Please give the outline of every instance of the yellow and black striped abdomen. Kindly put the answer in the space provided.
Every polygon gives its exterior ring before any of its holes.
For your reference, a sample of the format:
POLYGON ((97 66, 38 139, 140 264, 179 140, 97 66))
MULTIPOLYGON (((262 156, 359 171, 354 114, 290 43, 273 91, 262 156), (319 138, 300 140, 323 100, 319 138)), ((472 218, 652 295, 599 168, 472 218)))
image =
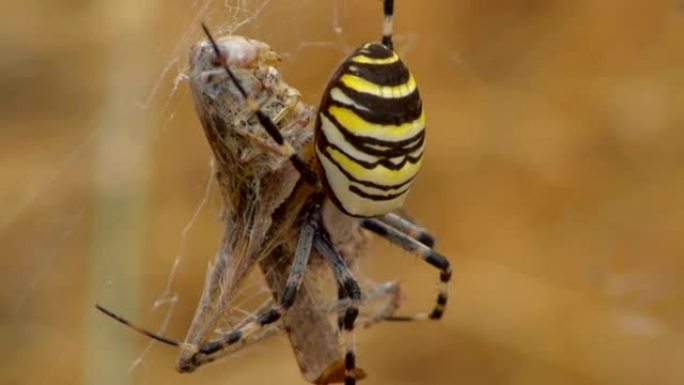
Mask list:
POLYGON ((407 68, 393 51, 379 43, 369 43, 359 48, 341 65, 330 82, 321 102, 316 125, 316 150, 319 162, 325 175, 326 184, 336 204, 350 215, 365 217, 381 215, 401 207, 420 166, 424 145, 425 118, 419 93, 414 78, 407 68))

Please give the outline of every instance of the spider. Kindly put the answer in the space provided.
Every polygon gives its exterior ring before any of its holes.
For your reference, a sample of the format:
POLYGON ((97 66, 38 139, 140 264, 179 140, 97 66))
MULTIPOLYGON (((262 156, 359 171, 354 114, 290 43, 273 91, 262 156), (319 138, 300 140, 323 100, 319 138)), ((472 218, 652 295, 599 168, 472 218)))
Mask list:
POLYGON ((405 316, 389 315, 384 319, 392 321, 437 320, 442 317, 447 303, 448 287, 452 272, 448 260, 432 249, 434 242, 432 236, 410 220, 398 214, 421 164, 424 146, 425 117, 415 79, 392 48, 394 0, 384 0, 384 18, 381 42, 363 44, 341 63, 333 75, 323 95, 316 117, 313 143, 307 143, 298 151, 285 139, 278 126, 247 91, 234 72, 221 48, 205 24, 201 24, 208 41, 203 47, 213 52, 212 66, 224 72, 242 97, 245 106, 256 118, 271 140, 263 145, 275 150, 289 161, 310 188, 299 229, 292 263, 285 286, 274 305, 215 339, 195 344, 164 337, 138 327, 97 304, 99 310, 132 328, 156 340, 191 352, 190 357, 179 364, 178 371, 189 372, 209 361, 207 357, 249 339, 284 316, 295 302, 312 249, 321 255, 330 266, 338 285, 338 298, 346 307, 338 319, 338 326, 346 338, 343 367, 345 385, 354 385, 357 379, 356 359, 352 336, 362 299, 360 286, 331 238, 330 223, 325 221, 324 209, 329 203, 358 225, 417 255, 439 270, 440 290, 432 311, 405 316))

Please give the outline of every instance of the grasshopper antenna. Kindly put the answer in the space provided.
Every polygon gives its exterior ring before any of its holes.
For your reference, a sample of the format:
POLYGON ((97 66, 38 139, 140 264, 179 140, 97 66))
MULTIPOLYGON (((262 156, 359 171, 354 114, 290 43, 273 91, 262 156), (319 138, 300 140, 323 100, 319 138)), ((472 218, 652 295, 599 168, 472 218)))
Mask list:
POLYGON ((98 304, 95 305, 97 310, 112 318, 126 326, 150 338, 165 344, 176 347, 180 347, 184 344, 177 340, 166 337, 160 335, 138 326, 133 324, 126 319, 118 315, 98 304))
POLYGON ((312 185, 318 184, 318 176, 309 166, 294 150, 289 143, 286 142, 276 124, 260 110, 257 102, 251 97, 247 93, 235 74, 231 69, 225 56, 221 51, 217 43, 204 21, 201 26, 215 54, 219 65, 223 67, 233 83, 236 87, 244 100, 246 105, 256 116, 261 126, 265 129, 267 133, 279 146, 283 154, 289 158, 293 165, 307 182, 312 185))

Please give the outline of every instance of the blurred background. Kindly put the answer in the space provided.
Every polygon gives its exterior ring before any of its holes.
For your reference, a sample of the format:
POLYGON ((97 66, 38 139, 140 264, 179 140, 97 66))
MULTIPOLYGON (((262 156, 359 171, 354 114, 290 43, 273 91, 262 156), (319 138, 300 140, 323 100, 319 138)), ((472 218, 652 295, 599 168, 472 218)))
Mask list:
MULTIPOLYGON (((679 1, 464 0, 422 1, 396 0, 396 46, 419 80, 428 116, 428 144, 424 168, 409 199, 406 210, 438 236, 438 250, 451 258, 455 270, 449 307, 443 322, 382 325, 357 333, 358 362, 370 375, 362 384, 683 384, 684 376, 684 129, 684 9, 679 1)), ((96 300, 155 330, 166 322, 165 334, 184 337, 201 290, 205 269, 217 246, 220 233, 220 202, 214 194, 205 201, 210 155, 183 76, 189 47, 201 37, 199 24, 203 19, 220 32, 233 30, 267 42, 283 55, 282 76, 315 105, 334 68, 355 45, 380 38, 381 8, 380 0, 118 1, 15 2, 6 4, 0 29, 0 240, 0 337, 7 351, 0 365, 1 384, 304 384, 286 338, 271 339, 187 376, 174 372, 176 350, 150 342, 93 311, 96 300)), ((437 274, 423 263, 377 239, 360 265, 360 274, 379 280, 400 279, 406 294, 405 312, 431 307, 437 274)))

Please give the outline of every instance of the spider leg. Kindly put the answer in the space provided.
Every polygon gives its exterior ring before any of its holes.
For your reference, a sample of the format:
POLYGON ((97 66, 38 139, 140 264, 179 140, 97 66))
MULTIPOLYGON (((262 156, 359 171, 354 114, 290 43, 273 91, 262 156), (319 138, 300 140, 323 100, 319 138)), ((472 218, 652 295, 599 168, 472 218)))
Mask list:
POLYGON ((363 309, 359 317, 359 324, 366 328, 390 318, 399 307, 402 299, 399 283, 390 281, 376 285, 371 291, 364 291, 364 296, 363 300, 364 306, 369 306, 373 302, 385 303, 371 312, 363 313, 363 309))
POLYGON ((338 283, 338 297, 343 295, 350 298, 349 304, 341 318, 341 325, 344 332, 348 334, 344 362, 345 375, 344 380, 345 385, 352 385, 356 384, 357 374, 354 349, 353 331, 355 322, 359 312, 359 304, 361 300, 361 291, 359 286, 352 273, 341 256, 332 245, 328 235, 325 231, 320 231, 318 235, 314 240, 314 246, 319 253, 324 257, 329 264, 338 283))
MULTIPOLYGON (((401 292, 398 282, 391 281, 381 283, 370 288, 370 291, 362 290, 361 306, 355 327, 360 325, 364 328, 368 328, 377 323, 381 322, 390 318, 399 307, 402 299, 401 292)), ((337 324, 339 330, 344 330, 344 310, 348 307, 351 300, 341 284, 338 288, 338 299, 336 303, 330 307, 331 313, 338 314, 337 324)))
POLYGON ((433 310, 429 313, 420 313, 410 316, 390 316, 386 320, 397 321, 407 321, 427 319, 431 319, 436 320, 441 318, 444 312, 448 298, 448 284, 451 278, 452 272, 448 259, 430 248, 421 242, 378 219, 372 218, 367 218, 362 221, 362 227, 373 232, 408 251, 419 256, 426 262, 440 270, 440 279, 441 287, 433 310))
POLYGON ((388 48, 393 50, 393 40, 392 42, 393 27, 394 0, 384 0, 383 10, 384 14, 382 44, 388 48))
MULTIPOLYGON (((345 300, 348 299, 346 302, 350 302, 351 300, 344 286, 345 285, 338 285, 338 302, 341 303, 345 303, 345 300)), ((343 330, 344 328, 345 313, 344 312, 340 312, 337 320, 338 330, 343 330)), ((345 309, 349 306, 345 305, 345 309)))
POLYGON ((186 362, 179 363, 178 368, 181 372, 191 371, 202 364, 212 360, 211 355, 241 341, 265 327, 280 319, 290 308, 294 303, 307 266, 313 242, 318 226, 318 218, 312 215, 302 228, 300 232, 291 269, 279 303, 262 312, 251 320, 234 329, 217 339, 200 344, 197 348, 197 352, 186 362))
POLYGON ((426 246, 430 248, 434 248, 435 242, 434 236, 425 229, 414 222, 403 212, 397 213, 389 213, 378 218, 390 226, 408 235, 426 246))
POLYGON ((319 184, 319 179, 317 174, 311 167, 293 148, 283 137, 275 123, 261 110, 257 102, 246 91, 230 67, 226 58, 220 50, 216 41, 206 25, 202 22, 202 28, 210 43, 215 53, 219 65, 223 67, 231 80, 236 87, 243 98, 246 106, 254 113, 261 125, 267 133, 276 143, 280 151, 283 155, 288 157, 290 161, 308 183, 314 185, 319 184))

